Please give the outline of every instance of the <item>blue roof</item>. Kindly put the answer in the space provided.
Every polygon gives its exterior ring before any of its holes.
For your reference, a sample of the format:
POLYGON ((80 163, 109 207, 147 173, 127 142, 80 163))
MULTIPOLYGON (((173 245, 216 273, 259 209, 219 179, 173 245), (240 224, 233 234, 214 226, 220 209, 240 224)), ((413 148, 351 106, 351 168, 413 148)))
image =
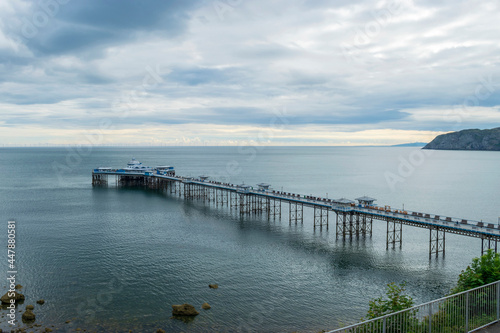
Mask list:
POLYGON ((372 202, 378 200, 376 199, 371 197, 365 196, 361 196, 363 197, 356 198, 355 200, 367 202, 368 201, 372 202))

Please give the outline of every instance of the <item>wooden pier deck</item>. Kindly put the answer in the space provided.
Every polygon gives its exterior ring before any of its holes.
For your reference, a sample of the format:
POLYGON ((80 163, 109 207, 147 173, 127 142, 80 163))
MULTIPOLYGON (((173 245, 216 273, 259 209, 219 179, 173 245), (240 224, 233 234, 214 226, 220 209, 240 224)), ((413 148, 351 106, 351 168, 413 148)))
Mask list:
POLYGON ((176 176, 174 172, 166 172, 155 170, 148 172, 127 172, 122 169, 94 169, 92 173, 92 185, 97 186, 110 184, 109 177, 114 178, 114 183, 118 186, 141 186, 153 189, 164 190, 188 200, 197 199, 214 204, 215 208, 224 206, 239 210, 240 214, 267 214, 268 218, 281 218, 282 204, 288 205, 289 223, 303 223, 304 215, 304 207, 312 208, 314 212, 314 228, 329 228, 329 218, 330 212, 335 214, 336 237, 341 238, 362 237, 371 236, 373 220, 383 221, 387 223, 386 247, 402 246, 402 225, 424 228, 429 229, 429 256, 445 253, 445 233, 451 233, 482 239, 481 254, 488 249, 492 249, 497 253, 497 243, 500 239, 500 227, 493 224, 442 216, 433 214, 391 209, 389 206, 379 207, 373 204, 374 199, 366 197, 358 198, 357 202, 343 198, 338 200, 273 190, 269 188, 269 184, 259 184, 255 190, 252 186, 243 184, 237 185, 210 180, 202 175, 198 178, 176 176))

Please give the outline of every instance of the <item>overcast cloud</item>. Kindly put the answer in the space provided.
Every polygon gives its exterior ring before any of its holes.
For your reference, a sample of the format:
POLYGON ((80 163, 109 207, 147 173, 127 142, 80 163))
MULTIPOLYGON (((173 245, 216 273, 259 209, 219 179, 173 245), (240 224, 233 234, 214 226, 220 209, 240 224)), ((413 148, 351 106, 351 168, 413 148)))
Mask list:
POLYGON ((0 145, 44 144, 89 144, 89 135, 100 135, 99 144, 202 144, 227 145, 255 142, 260 144, 317 145, 389 144, 430 140, 440 133, 468 128, 490 128, 500 126, 500 1, 359 1, 285 0, 149 1, 46 0, 36 1, 2 0, 0 7, 0 145))

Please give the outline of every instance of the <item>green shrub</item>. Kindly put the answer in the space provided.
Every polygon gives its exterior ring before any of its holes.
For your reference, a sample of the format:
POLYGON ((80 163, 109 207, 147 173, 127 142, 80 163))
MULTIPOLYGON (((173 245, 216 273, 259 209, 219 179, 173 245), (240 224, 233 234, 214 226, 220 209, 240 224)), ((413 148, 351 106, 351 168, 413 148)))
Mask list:
POLYGON ((414 304, 413 298, 410 296, 403 293, 406 291, 405 287, 406 283, 402 282, 399 286, 395 283, 391 283, 387 285, 386 292, 386 300, 380 297, 370 301, 369 304, 369 309, 367 315, 367 319, 371 319, 395 312, 412 307, 414 304))
POLYGON ((471 265, 461 272, 456 286, 451 290, 451 294, 457 293, 471 289, 500 280, 500 254, 494 252, 493 250, 489 249, 486 254, 485 254, 479 258, 474 258, 471 265))

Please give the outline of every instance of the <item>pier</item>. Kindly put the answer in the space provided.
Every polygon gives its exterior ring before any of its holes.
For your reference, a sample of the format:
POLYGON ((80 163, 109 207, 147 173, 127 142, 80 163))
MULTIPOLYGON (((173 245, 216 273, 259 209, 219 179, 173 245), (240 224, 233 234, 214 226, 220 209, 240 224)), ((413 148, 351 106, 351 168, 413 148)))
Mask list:
POLYGON ((386 222, 386 248, 402 247, 403 236, 402 225, 429 229, 429 256, 445 254, 445 237, 447 232, 481 239, 481 255, 490 248, 497 252, 497 243, 500 239, 500 225, 412 211, 393 209, 389 206, 379 206, 375 204, 376 199, 364 196, 352 200, 344 198, 334 199, 273 190, 270 184, 263 183, 252 186, 245 184, 237 185, 210 180, 208 176, 186 177, 177 176, 172 166, 146 167, 134 159, 124 169, 97 168, 92 171, 92 186, 108 186, 108 185, 141 187, 165 191, 186 200, 199 200, 216 208, 228 207, 229 209, 238 211, 240 215, 256 214, 265 215, 269 219, 281 218, 283 206, 288 209, 289 224, 304 223, 304 208, 312 209, 313 228, 329 229, 330 217, 334 217, 334 221, 337 238, 348 239, 371 236, 373 221, 386 222))

